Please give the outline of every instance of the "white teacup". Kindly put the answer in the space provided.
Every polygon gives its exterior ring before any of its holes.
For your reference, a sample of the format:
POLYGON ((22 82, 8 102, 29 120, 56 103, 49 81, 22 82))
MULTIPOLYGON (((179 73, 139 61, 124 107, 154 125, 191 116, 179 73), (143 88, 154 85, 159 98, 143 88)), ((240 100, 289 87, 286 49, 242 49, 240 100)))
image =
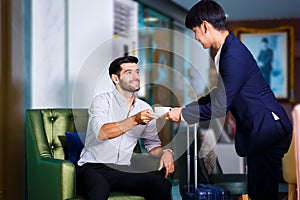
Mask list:
POLYGON ((153 111, 155 112, 152 114, 158 117, 161 117, 171 110, 172 108, 173 107, 169 107, 155 106, 157 107, 153 107, 153 111))

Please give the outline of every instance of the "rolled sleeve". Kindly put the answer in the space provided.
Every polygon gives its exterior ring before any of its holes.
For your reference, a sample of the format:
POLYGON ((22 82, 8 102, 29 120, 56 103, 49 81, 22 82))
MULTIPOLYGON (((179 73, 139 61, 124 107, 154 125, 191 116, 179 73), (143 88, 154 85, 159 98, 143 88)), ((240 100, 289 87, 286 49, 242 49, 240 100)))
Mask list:
POLYGON ((107 114, 109 109, 109 105, 107 100, 101 96, 97 96, 93 101, 89 110, 89 124, 88 122, 89 127, 88 129, 90 133, 93 133, 96 138, 98 138, 98 134, 101 128, 104 124, 108 122, 109 118, 107 114))
POLYGON ((161 142, 159 138, 156 126, 156 120, 153 120, 149 122, 144 131, 142 135, 142 139, 143 137, 145 147, 148 152, 152 150, 152 149, 156 147, 161 146, 161 142))

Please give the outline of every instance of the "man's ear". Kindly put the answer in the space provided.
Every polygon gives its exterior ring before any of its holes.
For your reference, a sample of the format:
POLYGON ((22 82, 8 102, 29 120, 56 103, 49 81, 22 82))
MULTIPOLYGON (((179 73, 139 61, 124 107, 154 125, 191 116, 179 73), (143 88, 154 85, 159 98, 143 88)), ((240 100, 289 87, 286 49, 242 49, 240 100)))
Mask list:
POLYGON ((207 33, 208 25, 209 25, 207 21, 204 20, 201 25, 201 29, 203 33, 207 33))
POLYGON ((112 74, 111 78, 114 83, 117 84, 119 82, 119 78, 116 74, 112 74))

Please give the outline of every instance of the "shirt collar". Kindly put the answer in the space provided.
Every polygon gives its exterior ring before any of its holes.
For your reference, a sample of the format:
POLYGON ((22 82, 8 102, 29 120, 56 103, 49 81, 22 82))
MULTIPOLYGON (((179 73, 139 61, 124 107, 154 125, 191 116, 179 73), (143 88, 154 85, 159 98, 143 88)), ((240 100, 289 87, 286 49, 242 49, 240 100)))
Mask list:
MULTIPOLYGON (((128 102, 126 98, 115 88, 113 91, 114 97, 115 95, 115 99, 118 103, 118 104, 127 108, 128 104, 128 102)), ((137 97, 135 93, 134 96, 134 100, 131 108, 135 105, 136 99, 137 97)))
POLYGON ((219 73, 219 64, 221 51, 223 46, 224 42, 223 42, 220 47, 214 59, 217 72, 219 73))

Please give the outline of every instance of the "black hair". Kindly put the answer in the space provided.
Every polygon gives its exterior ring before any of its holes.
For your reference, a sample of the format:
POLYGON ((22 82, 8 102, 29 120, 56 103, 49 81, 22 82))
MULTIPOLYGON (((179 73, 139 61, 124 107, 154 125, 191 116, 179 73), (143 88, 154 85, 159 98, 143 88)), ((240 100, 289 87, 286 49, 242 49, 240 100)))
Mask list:
POLYGON ((268 43, 268 39, 264 37, 263 39, 262 37, 262 42, 266 43, 267 45, 268 43))
POLYGON ((226 17, 224 9, 217 3, 215 1, 209 0, 201 0, 192 7, 189 11, 186 17, 185 22, 185 26, 189 29, 191 29, 197 26, 200 26, 204 20, 212 24, 213 27, 218 30, 226 30, 226 17))
POLYGON ((136 63, 137 65, 138 61, 138 58, 134 56, 125 56, 117 58, 110 64, 109 71, 109 75, 111 78, 112 74, 115 74, 119 76, 120 74, 121 69, 122 71, 121 64, 126 63, 136 63))

